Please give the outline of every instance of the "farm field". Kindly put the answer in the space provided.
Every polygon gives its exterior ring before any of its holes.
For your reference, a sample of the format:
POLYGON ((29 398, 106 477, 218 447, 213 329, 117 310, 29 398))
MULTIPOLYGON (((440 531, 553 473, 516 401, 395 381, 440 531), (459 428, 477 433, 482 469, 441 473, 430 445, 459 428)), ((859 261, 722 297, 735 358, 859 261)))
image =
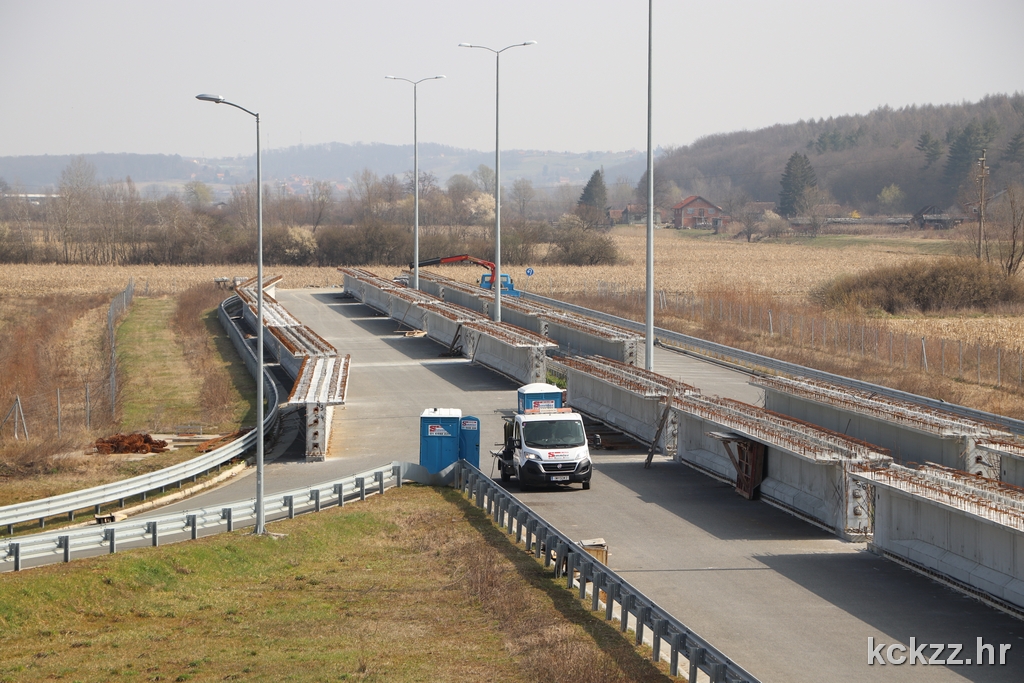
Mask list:
POLYGON ((524 681, 557 680, 567 683, 668 682, 664 664, 652 665, 647 648, 634 648, 632 638, 576 600, 542 563, 509 542, 489 518, 454 491, 409 485, 359 503, 268 525, 271 535, 257 537, 244 531, 168 546, 131 551, 5 575, 0 599, 1 683, 50 680, 277 681, 524 681))
MULTIPOLYGON (((841 273, 860 273, 877 265, 907 263, 957 251, 961 245, 955 235, 924 233, 833 235, 752 243, 696 231, 661 230, 655 232, 656 324, 767 355, 1010 416, 1024 418, 1024 317, 1007 312, 996 315, 966 314, 951 316, 865 316, 854 313, 825 313, 810 303, 808 296, 818 285, 841 273), (778 329, 769 335, 768 314, 778 329)), ((30 494, 71 487, 83 476, 97 483, 105 476, 71 457, 59 463, 49 462, 49 453, 73 453, 91 439, 111 433, 109 422, 90 435, 74 426, 85 422, 81 396, 66 388, 90 381, 97 390, 104 383, 106 308, 112 296, 134 277, 138 301, 165 307, 195 285, 211 285, 214 278, 252 275, 252 266, 234 265, 174 267, 157 266, 117 267, 14 264, 4 268, 12 287, 0 299, 0 332, 22 345, 6 345, 9 359, 33 347, 33 364, 19 364, 0 377, 0 398, 7 408, 15 393, 31 399, 26 405, 51 416, 55 411, 55 388, 64 387, 65 432, 62 440, 53 440, 53 424, 46 423, 49 452, 20 449, 17 461, 0 458, 0 476, 36 477, 46 485, 30 494), (54 377, 41 376, 44 358, 56 359, 54 377)), ((534 264, 535 275, 527 278, 524 265, 506 268, 521 288, 642 320, 645 249, 644 226, 622 226, 611 233, 623 257, 615 266, 579 267, 534 264)), ((151 430, 191 422, 204 411, 193 395, 191 406, 175 413, 169 401, 148 399, 145 378, 158 369, 139 369, 124 382, 124 428, 151 430)), ((340 285, 342 277, 334 267, 267 267, 267 275, 283 275, 285 288, 340 285)), ((230 371, 235 399, 245 394, 246 372, 230 360, 234 352, 219 336, 217 319, 208 313, 203 323, 217 347, 218 363, 230 371)), ((477 283, 481 270, 476 266, 430 267, 452 278, 477 283)), ((235 414, 217 416, 217 429, 252 420, 252 406, 238 405, 235 414)), ((158 371, 169 377, 182 367, 183 347, 172 342, 171 365, 158 371)), ((366 265, 383 277, 394 277, 405 269, 366 265)), ((102 422, 102 400, 94 400, 94 420, 102 422)), ((11 425, 1 434, 4 448, 10 447, 11 425)), ((180 386, 194 384, 178 371, 180 386)))

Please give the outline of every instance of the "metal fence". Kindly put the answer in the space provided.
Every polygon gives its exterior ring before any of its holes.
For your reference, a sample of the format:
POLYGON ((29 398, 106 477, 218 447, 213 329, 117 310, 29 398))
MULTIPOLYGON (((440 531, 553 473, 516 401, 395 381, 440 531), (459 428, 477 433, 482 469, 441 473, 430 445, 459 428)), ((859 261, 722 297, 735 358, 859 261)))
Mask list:
POLYGON ((107 319, 110 351, 110 372, 109 379, 111 419, 116 421, 117 395, 118 384, 117 379, 116 344, 116 326, 121 317, 125 315, 133 300, 135 285, 132 277, 125 289, 114 297, 108 309, 107 319))
MULTIPOLYGON (((975 420, 996 424, 1018 435, 1024 435, 1024 421, 937 400, 775 359, 661 328, 655 328, 655 333, 661 345, 695 353, 740 367, 754 374, 764 372, 806 377, 877 394, 899 400, 912 402, 975 420)), ((573 304, 534 294, 524 292, 522 297, 641 332, 645 332, 644 324, 573 304)))
POLYGON ((594 557, 509 493, 481 471, 465 461, 459 460, 456 469, 456 487, 480 508, 486 510, 495 524, 503 528, 537 558, 544 557, 544 567, 553 567, 556 578, 565 578, 567 590, 578 590, 580 600, 587 599, 588 583, 592 611, 599 611, 601 593, 605 593, 604 614, 606 621, 618 613, 620 629, 624 634, 632 625, 637 645, 643 642, 645 630, 651 631, 652 660, 661 661, 663 648, 667 647, 670 672, 673 676, 679 675, 681 655, 687 661, 689 681, 697 681, 698 670, 707 675, 712 683, 756 683, 757 679, 594 557))
MULTIPOLYGON (((222 447, 193 459, 167 468, 122 481, 38 500, 0 507, 0 528, 5 526, 9 534, 13 533, 15 525, 38 519, 41 527, 47 518, 65 514, 72 519, 76 511, 94 507, 98 513, 100 506, 138 496, 194 478, 240 456, 255 445, 257 431, 253 430, 244 436, 222 447)), ((252 374, 256 375, 256 356, 227 311, 228 307, 238 302, 237 297, 231 297, 220 305, 219 316, 221 321, 252 374)), ((276 385, 268 372, 264 369, 263 378, 268 409, 263 426, 265 434, 272 429, 277 419, 279 399, 276 385)))
MULTIPOLYGON (((220 533, 255 524, 256 511, 254 498, 215 506, 150 517, 140 517, 118 522, 20 537, 0 547, 0 570, 21 571, 29 562, 34 567, 105 553, 113 553, 126 547, 157 546, 163 543, 199 538, 201 532, 220 533)), ((364 500, 372 494, 383 494, 387 488, 402 485, 402 467, 398 462, 359 474, 287 491, 265 497, 265 513, 268 520, 290 518, 303 512, 319 511, 324 507, 332 505, 342 506, 352 500, 364 500)))

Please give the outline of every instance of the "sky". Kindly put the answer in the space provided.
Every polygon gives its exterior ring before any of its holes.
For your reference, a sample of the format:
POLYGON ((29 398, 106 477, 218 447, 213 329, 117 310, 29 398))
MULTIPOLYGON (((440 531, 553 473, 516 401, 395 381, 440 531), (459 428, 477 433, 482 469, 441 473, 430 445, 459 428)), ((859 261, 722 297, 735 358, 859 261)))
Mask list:
MULTIPOLYGON (((461 41, 496 48, 535 39, 538 44, 506 50, 500 57, 500 148, 581 152, 643 150, 647 145, 648 2, 639 0, 85 0, 0 0, 0 156, 97 153, 159 153, 208 158, 252 154, 256 142, 250 117, 238 110, 195 100, 195 94, 212 92, 260 114, 263 149, 334 142, 410 144, 413 137, 413 86, 385 75, 416 79, 443 74, 447 79, 422 83, 418 92, 418 140, 488 152, 495 144, 495 55, 484 50, 457 47, 461 41)), ((653 142, 656 147, 681 146, 707 135, 917 104, 945 104, 979 100, 987 94, 1024 92, 1024 3, 1020 0, 862 0, 854 3, 841 0, 653 0, 653 142)))

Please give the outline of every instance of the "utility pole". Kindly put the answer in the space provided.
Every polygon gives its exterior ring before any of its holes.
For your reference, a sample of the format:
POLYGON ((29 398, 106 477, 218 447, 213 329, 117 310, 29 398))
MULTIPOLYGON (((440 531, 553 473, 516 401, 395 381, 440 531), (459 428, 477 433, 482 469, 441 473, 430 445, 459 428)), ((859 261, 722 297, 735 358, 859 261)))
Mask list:
POLYGON ((983 148, 982 155, 978 161, 979 170, 978 175, 978 182, 980 186, 979 217, 977 257, 980 261, 982 256, 986 202, 985 183, 989 170, 986 165, 986 156, 987 150, 983 148))

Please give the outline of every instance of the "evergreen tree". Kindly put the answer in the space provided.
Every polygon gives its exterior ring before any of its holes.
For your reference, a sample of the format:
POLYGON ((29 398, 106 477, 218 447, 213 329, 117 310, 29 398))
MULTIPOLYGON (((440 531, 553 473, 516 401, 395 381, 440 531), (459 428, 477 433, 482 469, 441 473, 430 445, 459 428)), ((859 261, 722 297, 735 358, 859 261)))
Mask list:
POLYGON ((1024 127, 1009 140, 1001 155, 1001 161, 1016 162, 1024 162, 1024 127))
POLYGON ((941 157, 944 152, 943 144, 939 139, 934 137, 928 132, 924 132, 919 138, 915 148, 925 154, 926 164, 924 167, 926 169, 930 167, 941 157))
POLYGON ((982 150, 990 145, 1000 130, 997 121, 993 118, 989 118, 984 123, 980 123, 975 119, 968 123, 963 129, 957 130, 952 129, 946 134, 949 142, 949 150, 944 171, 945 177, 951 188, 959 186, 968 175, 971 169, 980 157, 982 150))
POLYGON ((780 212, 783 216, 791 216, 797 214, 803 207, 803 200, 807 189, 817 185, 816 176, 807 156, 798 152, 794 152, 789 159, 782 176, 779 206, 780 212))
POLYGON ((584 189, 578 201, 578 206, 589 206, 603 212, 607 206, 607 191, 603 176, 603 170, 595 170, 584 189))

